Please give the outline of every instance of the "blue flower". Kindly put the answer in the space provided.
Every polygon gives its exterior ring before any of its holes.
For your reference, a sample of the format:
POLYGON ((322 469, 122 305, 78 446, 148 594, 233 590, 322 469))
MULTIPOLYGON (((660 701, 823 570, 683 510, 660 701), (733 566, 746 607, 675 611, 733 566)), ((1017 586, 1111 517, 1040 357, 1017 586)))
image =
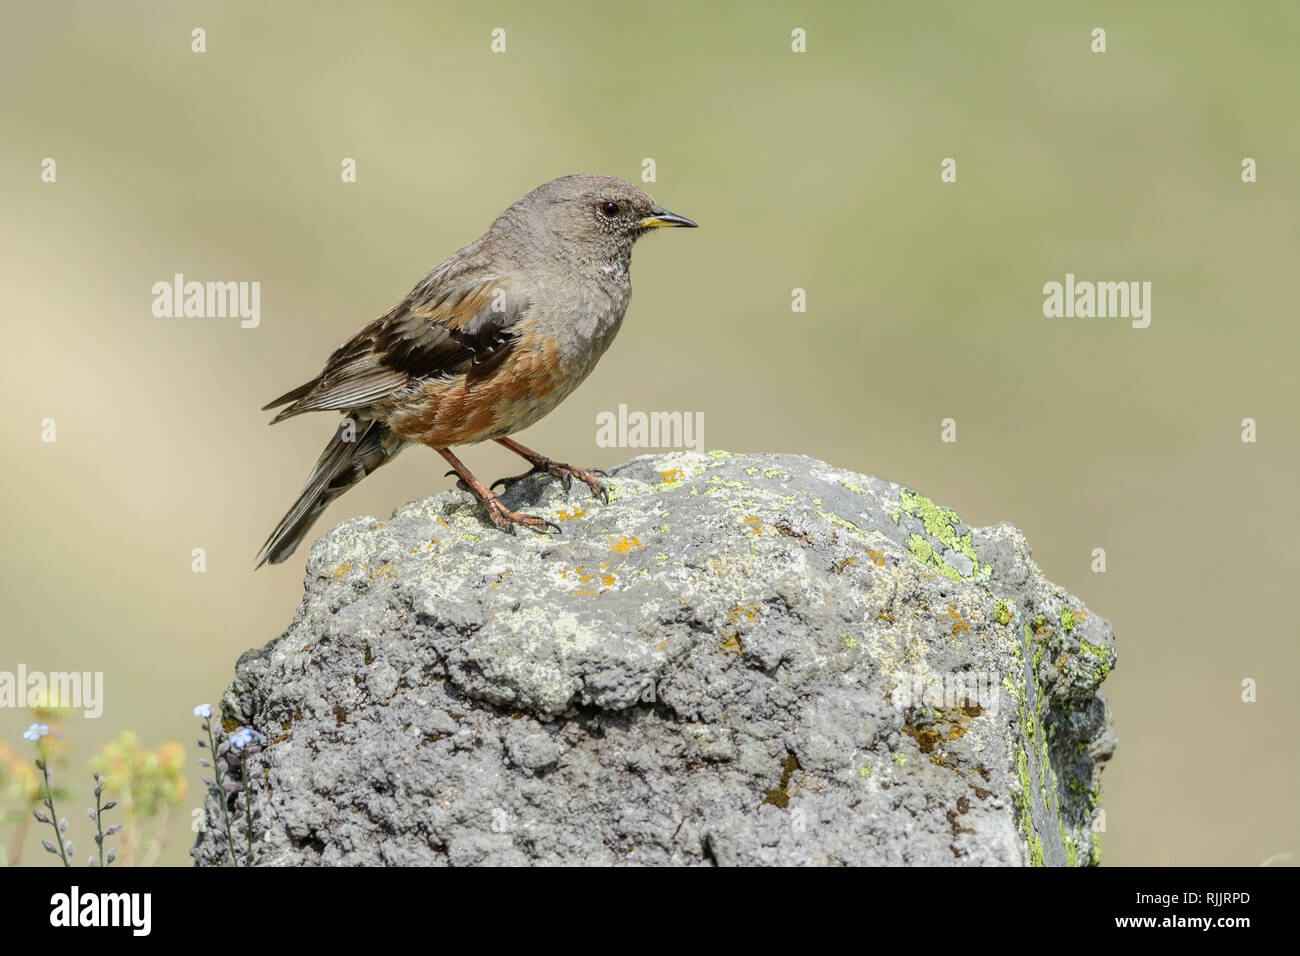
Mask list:
POLYGON ((209 719, 213 716, 213 711, 210 704, 202 704, 195 707, 193 711, 193 716, 209 719))
POLYGON ((230 734, 229 741, 231 746, 237 749, 242 749, 254 742, 261 744, 266 742, 266 736, 249 727, 240 727, 230 734))
POLYGON ((41 723, 34 723, 21 735, 26 739, 33 741, 37 741, 42 737, 48 735, 50 732, 48 725, 41 723))

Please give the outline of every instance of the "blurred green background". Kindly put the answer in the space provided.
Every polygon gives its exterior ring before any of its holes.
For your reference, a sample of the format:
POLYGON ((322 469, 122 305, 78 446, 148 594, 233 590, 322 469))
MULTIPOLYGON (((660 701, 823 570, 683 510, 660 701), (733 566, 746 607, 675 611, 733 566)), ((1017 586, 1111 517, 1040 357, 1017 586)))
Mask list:
MULTIPOLYGON (((768 10, 744 3, 259 4, 255 2, 8 4, 0 37, 0 269, 5 305, 2 513, 0 669, 105 671, 105 715, 66 722, 74 770, 125 727, 151 746, 197 736, 193 705, 218 698, 240 653, 281 633, 298 605, 305 546, 286 564, 253 573, 254 553, 291 501, 333 427, 333 416, 306 416, 269 430, 260 405, 316 373, 330 351, 534 185, 571 171, 639 178, 643 157, 657 160, 656 200, 704 227, 645 240, 633 262, 635 293, 621 336, 586 385, 522 439, 557 459, 609 466, 638 452, 596 448, 594 414, 617 408, 703 411, 709 448, 799 452, 910 485, 977 525, 1008 521, 1024 529, 1046 573, 1116 625, 1120 663, 1105 684, 1121 744, 1105 775, 1104 864, 1252 864, 1299 849, 1295 578, 1297 297, 1290 285, 1300 253, 1298 6, 1292 2, 791 4, 768 10), (1151 281, 1152 326, 1138 331, 1122 320, 1044 318, 1042 285, 1069 272, 1082 279, 1151 281), (236 319, 155 319, 150 286, 179 272, 192 279, 262 282, 261 327, 243 330, 236 319), (957 419, 958 443, 940 443, 940 420, 957 419), (1259 680, 1259 702, 1240 702, 1242 679, 1259 680), (358 183, 340 183, 342 158, 357 159, 358 183), (1258 444, 1240 441, 1242 418, 1258 420, 1258 444), (792 288, 807 289, 808 313, 791 314, 792 288), (1108 53, 1090 52, 1092 28, 1107 29, 1108 53), (958 182, 940 183, 942 158, 957 159, 958 182), (1107 549, 1109 573, 1090 572, 1094 547, 1107 549), (1258 183, 1240 182, 1245 156, 1259 161, 1258 183), (507 53, 489 52, 492 28, 507 30, 507 53), (43 157, 57 160, 57 184, 39 181, 43 157), (790 52, 792 28, 807 30, 807 54, 790 52), (191 573, 191 549, 206 548, 207 573, 191 573), (207 53, 190 52, 192 28, 206 29, 207 53), (57 443, 40 442, 42 419, 56 419, 57 443)), ((416 448, 335 503, 315 530, 452 487, 440 458, 416 448)), ((190 792, 160 861, 184 865, 199 772, 190 759, 190 792)), ((478 446, 462 454, 481 477, 519 470, 505 450, 478 446)), ((27 713, 2 710, 0 737, 25 756, 27 713)), ((31 839, 22 862, 47 862, 31 839)))

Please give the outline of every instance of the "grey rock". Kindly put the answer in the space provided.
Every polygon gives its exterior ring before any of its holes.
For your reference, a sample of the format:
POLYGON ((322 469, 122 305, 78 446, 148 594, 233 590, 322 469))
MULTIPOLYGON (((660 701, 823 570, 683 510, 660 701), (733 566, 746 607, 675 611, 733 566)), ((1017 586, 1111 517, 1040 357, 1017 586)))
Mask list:
POLYGON ((551 737, 535 721, 531 720, 514 722, 505 728, 503 740, 508 758, 514 766, 536 771, 549 769, 557 764, 561 753, 560 748, 551 737))
MULTIPOLYGON (((225 719, 259 728, 270 741, 250 757, 259 863, 273 864, 920 864, 1083 865, 1098 858, 1094 833, 1102 766, 1116 746, 1100 684, 1117 660, 1111 626, 1042 574, 1015 527, 968 528, 954 513, 905 488, 799 456, 713 452, 642 456, 611 472, 609 506, 541 477, 515 484, 505 501, 561 524, 562 537, 498 533, 464 492, 449 492, 402 506, 386 522, 363 516, 342 522, 312 547, 301 606, 284 635, 242 657, 221 705, 225 719)), ((230 862, 215 789, 193 853, 200 865, 230 862)))

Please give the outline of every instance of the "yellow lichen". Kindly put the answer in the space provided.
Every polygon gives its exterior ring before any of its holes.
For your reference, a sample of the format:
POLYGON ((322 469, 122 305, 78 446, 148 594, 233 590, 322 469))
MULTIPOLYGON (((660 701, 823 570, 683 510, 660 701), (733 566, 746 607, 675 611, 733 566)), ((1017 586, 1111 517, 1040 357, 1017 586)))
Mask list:
POLYGON ((610 550, 616 553, 625 554, 637 549, 644 549, 644 545, 640 543, 638 537, 623 535, 616 538, 613 536, 605 536, 611 543, 610 550))

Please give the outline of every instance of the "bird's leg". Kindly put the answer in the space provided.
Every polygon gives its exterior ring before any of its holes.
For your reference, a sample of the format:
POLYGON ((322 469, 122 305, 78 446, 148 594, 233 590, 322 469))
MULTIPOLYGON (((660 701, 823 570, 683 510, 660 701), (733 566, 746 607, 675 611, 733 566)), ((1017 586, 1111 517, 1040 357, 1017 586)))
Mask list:
POLYGON ((449 448, 436 449, 447 461, 459 477, 458 485, 473 494, 486 508, 491 521, 499 530, 514 534, 514 525, 518 524, 538 530, 552 529, 557 533, 562 533, 560 528, 553 523, 539 517, 511 511, 502 503, 497 495, 482 484, 452 452, 449 448))
POLYGON ((596 475, 606 475, 601 469, 588 469, 556 462, 508 438, 499 438, 495 441, 529 461, 533 466, 530 471, 510 478, 503 478, 493 482, 491 488, 501 483, 507 488, 516 482, 534 474, 546 474, 560 479, 567 493, 570 488, 572 479, 576 477, 588 485, 594 497, 599 497, 603 503, 608 504, 608 493, 603 485, 597 480, 596 475))

